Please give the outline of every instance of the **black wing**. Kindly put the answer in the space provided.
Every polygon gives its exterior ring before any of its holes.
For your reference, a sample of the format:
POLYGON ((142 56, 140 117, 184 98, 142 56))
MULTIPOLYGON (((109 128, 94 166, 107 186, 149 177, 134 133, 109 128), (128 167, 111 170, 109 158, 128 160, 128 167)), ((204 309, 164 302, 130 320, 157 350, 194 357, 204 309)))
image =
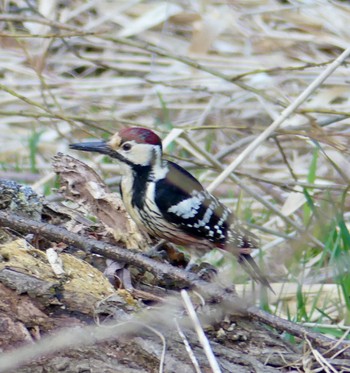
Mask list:
POLYGON ((185 232, 193 236, 200 238, 205 238, 215 243, 222 243, 226 240, 228 226, 231 215, 231 211, 223 205, 213 196, 207 191, 203 187, 191 174, 181 167, 172 162, 168 162, 169 171, 165 178, 157 181, 155 195, 155 201, 157 206, 162 214, 167 220, 178 227, 185 232))

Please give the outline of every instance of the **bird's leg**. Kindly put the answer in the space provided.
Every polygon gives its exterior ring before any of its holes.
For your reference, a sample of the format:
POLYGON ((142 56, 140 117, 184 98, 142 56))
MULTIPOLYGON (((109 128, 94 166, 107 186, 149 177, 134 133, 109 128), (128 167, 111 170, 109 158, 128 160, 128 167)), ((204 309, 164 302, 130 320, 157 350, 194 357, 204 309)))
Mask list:
POLYGON ((206 262, 202 262, 198 264, 193 260, 191 260, 185 269, 191 272, 196 273, 202 280, 210 282, 211 281, 215 278, 218 272, 217 268, 211 264, 206 262))
POLYGON ((159 252, 161 248, 162 250, 163 248, 163 247, 166 242, 166 240, 162 239, 160 240, 153 246, 147 251, 149 252, 153 252, 151 251, 159 252))
POLYGON ((185 267, 188 265, 189 259, 187 256, 174 245, 163 239, 155 245, 149 249, 146 253, 146 255, 154 259, 162 261, 166 261, 175 266, 180 267, 185 267))
POLYGON ((145 254, 149 257, 153 259, 158 259, 161 261, 163 261, 167 259, 167 254, 165 249, 164 251, 164 245, 166 242, 166 240, 162 239, 161 239, 153 246, 149 248, 145 254))

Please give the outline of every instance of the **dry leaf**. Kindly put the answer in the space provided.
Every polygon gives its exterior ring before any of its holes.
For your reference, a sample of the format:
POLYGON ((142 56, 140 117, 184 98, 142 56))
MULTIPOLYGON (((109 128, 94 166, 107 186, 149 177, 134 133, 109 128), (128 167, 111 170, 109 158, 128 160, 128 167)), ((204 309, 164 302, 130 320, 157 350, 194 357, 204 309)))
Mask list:
POLYGON ((119 33, 118 37, 128 37, 139 34, 165 21, 171 17, 182 12, 182 8, 176 4, 167 2, 163 2, 157 4, 147 12, 141 15, 138 19, 131 22, 119 33))
POLYGON ((303 206, 306 201, 306 199, 303 193, 302 192, 302 188, 301 188, 297 186, 297 187, 294 188, 300 190, 300 192, 293 192, 289 193, 289 194, 281 209, 282 215, 283 213, 286 217, 292 214, 302 206, 303 206))

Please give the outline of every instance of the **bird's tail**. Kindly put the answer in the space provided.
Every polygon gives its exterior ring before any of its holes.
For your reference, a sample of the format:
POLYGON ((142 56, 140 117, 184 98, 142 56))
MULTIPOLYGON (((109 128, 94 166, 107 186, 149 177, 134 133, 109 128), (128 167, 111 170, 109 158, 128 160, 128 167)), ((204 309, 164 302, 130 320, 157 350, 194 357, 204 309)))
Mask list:
POLYGON ((260 283, 264 286, 268 287, 272 292, 274 292, 270 285, 270 284, 266 277, 262 272, 251 255, 249 254, 240 253, 238 257, 238 262, 251 277, 256 282, 260 283))

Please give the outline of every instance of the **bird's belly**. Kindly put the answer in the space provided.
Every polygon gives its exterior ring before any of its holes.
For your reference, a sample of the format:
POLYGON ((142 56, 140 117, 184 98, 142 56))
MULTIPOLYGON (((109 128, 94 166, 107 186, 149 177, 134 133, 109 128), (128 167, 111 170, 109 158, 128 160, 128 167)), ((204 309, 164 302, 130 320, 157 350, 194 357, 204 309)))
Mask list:
POLYGON ((163 239, 174 244, 183 246, 187 249, 198 249, 203 254, 207 251, 214 248, 215 244, 206 239, 203 239, 189 235, 180 228, 173 225, 164 224, 163 220, 158 221, 154 218, 152 222, 147 224, 147 232, 151 235, 155 237, 163 239))
POLYGON ((130 201, 125 201, 124 199, 125 206, 129 214, 139 228, 154 237, 166 240, 175 244, 182 245, 189 248, 193 247, 194 248, 204 250, 208 250, 216 246, 212 243, 205 239, 198 238, 190 235, 185 232, 180 228, 173 224, 168 223, 162 216, 159 211, 152 210, 152 211, 147 208, 141 210, 132 206, 130 201))

